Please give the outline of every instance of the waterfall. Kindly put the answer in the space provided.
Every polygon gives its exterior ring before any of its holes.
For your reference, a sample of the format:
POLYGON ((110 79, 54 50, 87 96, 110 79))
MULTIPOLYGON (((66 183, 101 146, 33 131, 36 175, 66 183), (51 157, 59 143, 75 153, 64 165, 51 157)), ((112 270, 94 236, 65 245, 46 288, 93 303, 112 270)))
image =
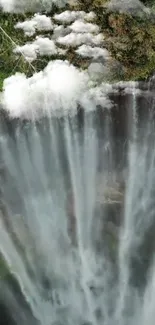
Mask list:
POLYGON ((68 61, 59 58, 51 60, 43 70, 28 77, 20 72, 5 79, 1 96, 0 145, 0 262, 2 266, 3 275, 0 268, 0 301, 6 306, 13 325, 102 325, 112 325, 116 323, 120 325, 154 324, 155 281, 155 242, 154 238, 155 224, 155 164, 154 93, 154 77, 149 83, 129 82, 106 83, 103 77, 107 72, 107 62, 110 58, 106 48, 99 52, 100 45, 104 46, 104 39, 97 26, 82 20, 95 18, 93 14, 82 11, 65 11, 52 17, 52 21, 44 15, 36 14, 29 25, 19 22, 15 28, 22 28, 28 37, 34 34, 46 25, 46 31, 53 33, 51 39, 39 37, 40 46, 29 42, 28 46, 16 49, 14 53, 19 52, 30 63, 51 45, 58 57, 61 49, 60 45, 81 46, 76 51, 79 55, 88 56, 90 60, 88 69, 79 69, 68 61), (55 22, 65 24, 56 27, 55 22))

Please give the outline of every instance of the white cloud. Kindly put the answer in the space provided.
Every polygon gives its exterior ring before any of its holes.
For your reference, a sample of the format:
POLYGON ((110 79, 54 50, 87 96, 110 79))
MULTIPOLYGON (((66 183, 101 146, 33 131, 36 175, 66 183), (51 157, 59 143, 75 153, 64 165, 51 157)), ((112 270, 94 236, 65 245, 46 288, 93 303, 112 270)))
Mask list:
POLYGON ((22 46, 17 46, 14 50, 13 52, 17 54, 21 54, 25 57, 26 61, 31 62, 35 60, 36 60, 37 56, 38 45, 37 47, 35 44, 31 43, 28 44, 26 44, 22 46))
POLYGON ((76 20, 70 27, 71 30, 76 33, 99 33, 99 26, 98 26, 95 24, 83 22, 82 20, 76 20))
POLYGON ((98 47, 92 47, 88 45, 84 44, 83 45, 79 47, 76 51, 77 54, 83 57, 88 58, 92 58, 97 59, 95 58, 103 57, 104 59, 108 59, 109 57, 109 53, 106 49, 98 47))
POLYGON ((14 53, 20 54, 21 52, 22 54, 28 62, 31 62, 37 59, 37 55, 43 56, 46 55, 48 56, 57 54, 57 49, 53 40, 51 40, 48 38, 40 37, 38 36, 34 42, 30 43, 28 43, 22 46, 18 46, 14 49, 14 53))
POLYGON ((15 28, 22 29, 24 31, 25 35, 30 36, 34 35, 37 30, 40 31, 48 31, 53 30, 53 25, 51 19, 45 15, 35 14, 33 18, 29 20, 27 20, 23 22, 18 22, 15 26, 15 28))
POLYGON ((53 29, 53 25, 51 21, 51 18, 45 15, 37 14, 35 14, 33 18, 33 21, 37 22, 36 23, 36 29, 38 30, 42 30, 46 31, 51 30, 53 29))
POLYGON ((20 29, 22 29, 24 31, 25 35, 30 36, 34 35, 36 31, 36 22, 32 20, 27 20, 23 22, 18 22, 15 26, 15 28, 20 29))
POLYGON ((108 94, 112 89, 112 85, 103 84, 99 87, 91 87, 91 81, 87 73, 79 70, 67 61, 55 60, 57 61, 51 61, 43 71, 34 74, 31 78, 26 78, 25 74, 18 73, 4 80, 4 87, 2 95, 2 102, 3 108, 7 111, 11 118, 25 118, 34 120, 42 117, 43 116, 56 116, 75 115, 77 112, 77 107, 79 104, 83 106, 83 108, 90 111, 95 109, 97 104, 103 107, 110 108, 112 104, 108 98, 108 94))
POLYGON ((57 21, 63 23, 67 23, 69 24, 73 22, 78 19, 84 19, 84 18, 86 14, 84 11, 71 11, 67 10, 59 14, 55 14, 53 18, 57 21))
POLYGON ((28 78, 23 74, 18 73, 8 78, 4 82, 4 88, 2 102, 4 107, 12 118, 17 117, 34 119, 47 114, 60 115, 58 114, 64 115, 69 113, 75 114, 77 108, 77 104, 81 99, 83 95, 88 88, 88 83, 89 79, 86 73, 80 71, 66 61, 57 60, 49 62, 48 66, 43 71, 36 73, 30 78, 28 78))
POLYGON ((62 44, 61 45, 74 47, 79 46, 83 44, 94 45, 98 45, 102 44, 103 40, 103 34, 93 35, 90 33, 75 33, 73 32, 63 37, 59 37, 57 40, 58 44, 62 44))
POLYGON ((46 55, 50 56, 51 55, 55 55, 57 53, 57 49, 53 40, 48 39, 50 38, 41 37, 37 36, 39 37, 36 37, 36 39, 33 44, 37 46, 38 46, 38 51, 41 56, 46 55))

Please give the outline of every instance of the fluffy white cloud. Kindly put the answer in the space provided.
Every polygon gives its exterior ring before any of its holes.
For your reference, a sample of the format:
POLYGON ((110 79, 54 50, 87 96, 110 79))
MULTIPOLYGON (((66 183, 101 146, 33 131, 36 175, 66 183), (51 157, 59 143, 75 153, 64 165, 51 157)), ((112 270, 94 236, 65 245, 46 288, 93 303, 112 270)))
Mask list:
POLYGON ((15 26, 15 28, 22 29, 27 36, 31 36, 37 31, 48 31, 53 30, 53 25, 51 19, 45 15, 35 14, 33 18, 29 20, 27 20, 23 22, 18 22, 15 26))
POLYGON ((112 104, 108 97, 108 93, 112 91, 112 85, 103 84, 99 87, 95 87, 91 86, 91 81, 87 72, 81 71, 72 65, 67 61, 55 60, 57 61, 51 61, 43 71, 34 74, 31 78, 26 78, 25 74, 18 73, 4 80, 4 87, 2 95, 2 102, 3 108, 7 111, 11 118, 25 118, 34 120, 44 116, 56 116, 75 115, 77 112, 77 107, 79 104, 83 106, 83 108, 90 111, 95 109, 97 104, 103 107, 110 108, 112 104))
POLYGON ((34 119, 47 114, 59 115, 64 115, 69 113, 74 114, 76 113, 77 105, 88 88, 88 83, 89 79, 87 74, 78 70, 67 61, 55 60, 57 61, 51 61, 43 71, 36 73, 30 78, 28 78, 23 74, 18 73, 8 78, 4 82, 4 89, 2 99, 3 106, 8 112, 11 117, 17 117, 34 119))
POLYGON ((76 20, 84 20, 88 22, 92 22, 96 19, 96 15, 95 13, 91 11, 92 12, 87 13, 83 11, 73 11, 67 10, 59 14, 55 14, 53 18, 58 22, 61 23, 70 24, 74 22, 76 20))
POLYGON ((78 19, 84 19, 84 18, 86 14, 84 11, 71 11, 67 10, 59 14, 55 14, 53 18, 57 21, 63 23, 67 23, 69 24, 73 22, 78 19))
POLYGON ((70 27, 71 30, 76 33, 99 33, 99 26, 98 26, 95 24, 83 22, 82 20, 76 20, 70 27))
POLYGON ((65 46, 69 46, 74 47, 79 46, 83 44, 94 45, 98 45, 102 44, 103 40, 103 34, 93 35, 90 33, 75 33, 73 32, 63 37, 59 37, 57 40, 57 43, 65 46))
POLYGON ((35 60, 36 60, 37 56, 38 45, 37 47, 35 44, 31 43, 28 44, 26 44, 22 46, 17 46, 14 50, 13 52, 17 54, 22 54, 26 60, 26 61, 31 62, 35 60))
POLYGON ((31 62, 37 59, 37 54, 41 56, 45 56, 43 55, 49 56, 57 54, 57 49, 53 40, 51 40, 48 38, 40 37, 38 36, 34 42, 30 43, 28 43, 22 46, 18 46, 14 49, 14 53, 20 54, 21 52, 27 61, 31 62))
POLYGON ((53 40, 48 39, 50 38, 46 38, 40 37, 38 36, 34 42, 35 45, 38 46, 38 51, 41 56, 46 55, 50 56, 51 55, 55 55, 57 53, 57 49, 53 40))
POLYGON ((101 57, 105 58, 103 59, 108 59, 109 57, 109 53, 106 49, 98 47, 92 47, 88 45, 84 44, 83 45, 79 47, 76 51, 77 54, 83 57, 88 58, 96 58, 94 59, 101 57))

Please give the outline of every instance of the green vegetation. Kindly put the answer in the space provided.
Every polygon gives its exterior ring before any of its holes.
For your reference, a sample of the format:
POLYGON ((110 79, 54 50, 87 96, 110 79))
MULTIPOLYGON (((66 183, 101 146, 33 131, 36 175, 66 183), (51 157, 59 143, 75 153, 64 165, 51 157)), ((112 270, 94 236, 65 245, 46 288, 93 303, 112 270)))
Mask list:
MULTIPOLYGON (((112 57, 110 65, 114 67, 114 73, 111 74, 110 79, 118 80, 122 79, 129 80, 143 80, 148 78, 155 70, 155 14, 153 8, 150 14, 146 14, 136 17, 134 17, 129 14, 124 14, 109 12, 105 6, 108 2, 108 0, 77 0, 76 4, 71 5, 71 9, 91 11, 92 9, 97 15, 97 19, 96 23, 100 26, 101 32, 103 32, 105 37, 105 45, 112 57)), ((7 77, 16 72, 24 72, 27 76, 31 76, 35 70, 38 71, 45 67, 49 59, 55 59, 55 57, 42 57, 33 62, 33 66, 26 61, 22 55, 18 56, 13 53, 13 48, 17 45, 22 45, 26 42, 31 40, 31 38, 27 38, 22 31, 15 29, 14 26, 18 21, 22 21, 31 16, 30 12, 24 15, 14 14, 7 14, 0 12, 0 45, 0 90, 2 90, 3 80, 7 77)), ((74 53, 76 52, 69 48, 66 56, 70 62, 83 69, 87 68, 89 61, 81 58, 74 53)), ((155 0, 142 0, 147 5, 155 5, 155 0)), ((59 10, 54 7, 54 12, 59 10)))
POLYGON ((4 79, 8 77, 8 74, 2 71, 0 71, 0 89, 2 89, 4 79))
MULTIPOLYGON (((31 42, 35 37, 26 37, 23 31, 15 28, 16 22, 23 21, 33 16, 31 13, 21 14, 10 14, 0 11, 0 92, 2 89, 4 79, 17 72, 21 72, 26 74, 27 76, 31 76, 35 71, 39 71, 46 66, 50 59, 55 59, 55 57, 43 57, 33 62, 33 65, 26 61, 24 57, 21 55, 18 56, 13 53, 13 50, 17 45, 22 46, 27 42, 31 42)), ((52 15, 57 12, 58 14, 59 9, 53 6, 52 15)))
MULTIPOLYGON (((112 57, 112 63, 115 67, 115 61, 117 66, 118 61, 122 66, 122 70, 120 74, 118 70, 113 79, 138 80, 145 80, 154 72, 155 68, 155 10, 153 6, 150 13, 140 13, 137 17, 133 16, 128 13, 123 13, 111 12, 105 7, 109 0, 88 0, 90 5, 90 10, 96 11, 97 17, 97 23, 100 27, 105 37, 106 46, 110 53, 112 57)), ((148 6, 150 5, 155 6, 155 0, 143 0, 142 2, 148 6)), ((78 3, 80 9, 84 9, 82 4, 82 0, 79 0, 78 3)))
POLYGON ((0 30, 0 45, 1 43, 0 50, 0 91, 2 88, 3 80, 7 77, 16 72, 23 72, 27 74, 31 74, 32 72, 32 67, 26 61, 23 57, 17 57, 13 52, 14 47, 15 49, 16 44, 18 45, 22 45, 24 40, 22 32, 14 29, 14 26, 18 20, 24 20, 25 16, 20 15, 10 15, 0 12, 0 18, 1 16, 0 25, 1 29, 0 30))
POLYGON ((107 42, 107 48, 111 53, 113 57, 121 63, 124 67, 125 75, 124 73, 124 78, 128 80, 133 80, 146 79, 152 74, 155 69, 155 20, 150 21, 149 19, 139 18, 133 17, 127 14, 109 13, 106 18, 107 24, 105 31, 106 38, 107 42))

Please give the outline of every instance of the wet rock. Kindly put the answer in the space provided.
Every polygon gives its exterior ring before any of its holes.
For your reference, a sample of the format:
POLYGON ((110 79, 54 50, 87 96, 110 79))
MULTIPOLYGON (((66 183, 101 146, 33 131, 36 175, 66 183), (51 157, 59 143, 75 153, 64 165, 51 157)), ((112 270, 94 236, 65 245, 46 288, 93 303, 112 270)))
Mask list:
POLYGON ((140 2, 142 1, 136 0, 130 0, 126 1, 122 0, 112 0, 107 4, 107 8, 112 11, 117 11, 125 13, 135 14, 137 15, 141 13, 139 12, 144 12, 146 7, 140 2))
POLYGON ((70 238, 73 245, 75 245, 77 241, 76 236, 76 219, 75 206, 74 197, 72 193, 70 192, 68 196, 67 202, 66 203, 66 207, 68 215, 68 221, 67 219, 68 225, 68 234, 70 238))
POLYGON ((108 73, 108 70, 106 66, 105 66, 101 63, 94 62, 90 64, 88 68, 88 73, 91 79, 95 81, 99 81, 104 79, 108 73))
POLYGON ((0 303, 0 325, 16 325, 15 322, 11 316, 8 309, 6 305, 1 302, 0 303))
POLYGON ((39 323, 35 318, 27 301, 23 294, 19 284, 16 278, 10 273, 4 280, 0 282, 0 325, 15 325, 19 324, 26 325, 28 324, 39 325, 39 323))

